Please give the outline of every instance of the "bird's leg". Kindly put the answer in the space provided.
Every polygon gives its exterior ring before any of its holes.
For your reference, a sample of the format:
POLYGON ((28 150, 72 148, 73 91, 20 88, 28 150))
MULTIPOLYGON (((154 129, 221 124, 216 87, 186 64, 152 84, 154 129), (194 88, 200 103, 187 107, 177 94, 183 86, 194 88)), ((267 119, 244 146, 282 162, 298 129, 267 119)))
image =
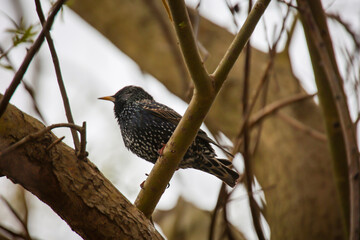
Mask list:
MULTIPOLYGON (((144 185, 146 180, 144 180, 140 185, 141 189, 144 189, 144 185)), ((148 177, 150 175, 146 173, 144 174, 148 177)))
POLYGON ((161 157, 163 155, 163 151, 166 145, 167 144, 161 143, 162 146, 161 149, 158 150, 158 153, 161 157))

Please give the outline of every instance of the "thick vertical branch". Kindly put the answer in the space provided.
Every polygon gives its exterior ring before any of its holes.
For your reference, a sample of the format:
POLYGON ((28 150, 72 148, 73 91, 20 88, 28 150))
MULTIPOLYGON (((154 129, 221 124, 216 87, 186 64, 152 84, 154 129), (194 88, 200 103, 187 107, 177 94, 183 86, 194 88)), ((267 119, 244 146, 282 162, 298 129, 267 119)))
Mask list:
POLYGON ((333 162, 337 186, 342 206, 343 216, 344 230, 346 238, 355 239, 359 239, 359 220, 360 222, 359 195, 360 188, 359 179, 359 156, 354 126, 351 120, 344 91, 342 87, 343 82, 338 72, 336 62, 328 35, 328 31, 326 23, 321 17, 324 13, 320 1, 316 1, 298 0, 299 9, 307 40, 314 70, 319 96, 320 103, 323 109, 324 114, 327 127, 327 132, 333 157, 333 162), (348 179, 350 198, 348 201, 347 191, 348 187, 346 179, 348 179), (348 160, 346 165, 344 159, 348 160))

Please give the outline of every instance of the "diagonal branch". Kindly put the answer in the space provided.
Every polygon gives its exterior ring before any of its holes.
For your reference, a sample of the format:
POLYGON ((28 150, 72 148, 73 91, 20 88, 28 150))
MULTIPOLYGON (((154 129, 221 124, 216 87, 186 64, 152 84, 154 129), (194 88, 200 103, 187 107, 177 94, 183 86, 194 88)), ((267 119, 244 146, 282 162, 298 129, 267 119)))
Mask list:
MULTIPOLYGON (((46 133, 50 131, 55 128, 66 127, 68 127, 75 130, 80 132, 82 136, 85 135, 85 127, 84 129, 85 124, 81 127, 71 123, 61 123, 57 124, 54 124, 44 128, 38 131, 39 132, 32 133, 23 138, 17 142, 11 145, 7 148, 0 151, 0 157, 2 157, 7 154, 21 146, 30 141, 38 138, 42 136, 46 133)), ((82 141, 83 139, 85 137, 82 137, 82 141)), ((86 142, 85 139, 84 142, 86 142)))
POLYGON ((233 41, 230 46, 223 58, 216 69, 213 74, 212 74, 215 80, 215 89, 218 91, 221 87, 223 83, 226 79, 228 74, 238 58, 240 53, 249 39, 255 28, 259 20, 270 2, 270 0, 258 0, 253 7, 252 11, 249 14, 245 22, 233 41))
POLYGON ((4 197, 0 195, 0 199, 6 204, 8 208, 12 213, 21 225, 25 233, 24 239, 29 240, 31 240, 32 239, 29 233, 28 227, 26 223, 21 217, 18 213, 8 201, 4 197))
MULTIPOLYGON (((68 122, 74 124, 73 116, 72 115, 69 101, 67 95, 65 86, 63 80, 59 61, 51 35, 49 31, 45 31, 45 37, 47 41, 52 58, 58 83, 64 106, 66 115, 68 122)), ((45 18, 42 9, 41 5, 40 0, 35 0, 37 14, 43 27, 44 27, 45 23, 45 18)), ((79 142, 79 138, 75 129, 71 129, 71 131, 76 151, 78 151, 80 146, 79 142)))
POLYGON ((49 31, 54 21, 56 15, 66 1, 67 0, 58 0, 54 5, 53 9, 46 22, 43 26, 43 28, 36 40, 32 46, 28 51, 20 67, 14 76, 12 81, 10 85, 7 89, 0 103, 0 117, 3 115, 9 102, 17 87, 20 83, 30 63, 37 52, 41 46, 44 40, 45 36, 45 32, 49 31))
POLYGON ((299 130, 318 140, 326 142, 327 140, 327 138, 325 134, 314 129, 309 126, 304 124, 296 119, 288 115, 281 112, 278 112, 277 115, 286 122, 290 125, 299 130))
POLYGON ((180 47, 188 70, 193 81, 195 85, 195 89, 202 90, 198 93, 206 95, 213 92, 210 79, 205 68, 198 49, 194 35, 192 25, 190 21, 186 6, 184 0, 169 0, 168 2, 173 20, 174 28, 175 28, 180 47))
MULTIPOLYGON (((148 219, 124 197, 98 169, 85 157, 81 162, 74 153, 74 150, 63 143, 59 143, 47 151, 47 148, 58 139, 50 132, 45 132, 37 141, 33 141, 15 149, 7 154, 0 157, 0 175, 4 175, 14 182, 19 184, 32 193, 49 206, 75 231, 85 240, 112 239, 163 239, 148 219)), ((44 125, 37 120, 26 114, 9 104, 8 109, 0 120, 0 152, 12 145, 14 141, 20 141, 24 137, 36 132, 45 131, 44 125)))
MULTIPOLYGON (((194 93, 188 108, 168 142, 164 148, 163 155, 159 157, 143 186, 135 202, 135 204, 149 219, 167 185, 197 133, 219 90, 227 75, 218 76, 220 81, 216 87, 210 75, 208 75, 199 55, 185 4, 183 0, 169 0, 169 6, 173 20, 174 27, 176 31, 184 59, 195 86, 194 93)), ((271 0, 258 0, 258 2, 251 12, 249 16, 259 16, 253 17, 244 24, 243 28, 248 27, 251 25, 255 26, 270 1, 271 0)), ((243 46, 235 46, 242 43, 234 42, 227 53, 234 57, 238 57, 243 46)), ((245 34, 245 36, 239 36, 245 33, 239 33, 236 39, 243 39, 246 43, 251 34, 245 34)), ((226 65, 229 71, 235 61, 228 65, 226 60, 220 63, 220 65, 226 65)))

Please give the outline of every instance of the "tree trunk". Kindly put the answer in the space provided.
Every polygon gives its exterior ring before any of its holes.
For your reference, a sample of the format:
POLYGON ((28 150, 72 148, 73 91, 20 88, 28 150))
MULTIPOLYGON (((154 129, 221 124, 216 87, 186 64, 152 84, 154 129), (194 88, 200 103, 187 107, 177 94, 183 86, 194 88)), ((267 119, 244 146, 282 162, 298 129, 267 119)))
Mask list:
MULTIPOLYGON (((15 183, 21 184, 25 188, 51 207, 54 211, 68 223, 72 229, 85 239, 163 239, 161 235, 157 232, 152 223, 116 189, 88 159, 79 160, 73 150, 62 142, 58 143, 48 150, 47 149, 57 138, 49 132, 36 139, 33 139, 12 151, 0 157, 0 176, 5 175, 15 183)), ((0 119, 0 153, 5 149, 23 138, 44 128, 43 124, 9 104, 5 113, 0 119)))
MULTIPOLYGON (((329 150, 326 143, 313 138, 305 132, 294 128, 274 115, 263 122, 260 141, 256 152, 253 158, 254 172, 263 188, 274 185, 276 186, 265 192, 267 204, 264 214, 270 226, 272 239, 339 239, 342 235, 339 205, 336 194, 331 169, 329 150)), ((169 19, 160 1, 135 1, 106 0, 101 2, 93 0, 75 0, 70 6, 76 13, 100 32, 126 54, 139 64, 143 70, 150 73, 160 81, 172 92, 186 101, 189 101, 189 77, 181 62, 180 55, 169 19)), ((241 97, 244 58, 241 56, 230 74, 206 119, 207 126, 214 135, 220 131, 233 140, 242 124, 241 97)), ((273 70, 270 75, 267 101, 272 102, 304 91, 293 74, 287 53, 282 53, 276 56, 273 70)), ((209 56, 205 63, 208 71, 212 72, 231 42, 234 36, 205 19, 200 19, 199 40, 208 52, 209 56)), ((282 112, 319 131, 324 131, 324 123, 318 106, 310 99, 284 108, 282 112)), ((250 76, 250 94, 254 93, 255 87, 262 78, 269 59, 268 54, 252 49, 250 76)), ((256 109, 260 108, 259 103, 256 109)))

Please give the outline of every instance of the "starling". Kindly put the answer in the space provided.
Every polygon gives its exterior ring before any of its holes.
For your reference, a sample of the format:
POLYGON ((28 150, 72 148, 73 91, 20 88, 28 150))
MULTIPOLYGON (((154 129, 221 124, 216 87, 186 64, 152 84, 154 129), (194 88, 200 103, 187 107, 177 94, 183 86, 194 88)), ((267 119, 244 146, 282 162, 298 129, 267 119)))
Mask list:
MULTIPOLYGON (((113 101, 114 105, 114 113, 120 127, 125 146, 138 156, 150 162, 155 163, 159 156, 163 147, 168 141, 180 120, 182 116, 172 109, 155 101, 152 96, 141 88, 136 86, 127 86, 119 90, 114 96, 103 97, 98 99, 113 101)), ((195 139, 188 149, 180 163, 178 168, 194 168, 212 174, 220 179, 230 186, 234 187, 239 176, 239 174, 231 169, 231 161, 224 159, 218 159, 211 144, 216 145, 228 154, 232 155, 207 136, 205 132, 200 129, 195 139)))

